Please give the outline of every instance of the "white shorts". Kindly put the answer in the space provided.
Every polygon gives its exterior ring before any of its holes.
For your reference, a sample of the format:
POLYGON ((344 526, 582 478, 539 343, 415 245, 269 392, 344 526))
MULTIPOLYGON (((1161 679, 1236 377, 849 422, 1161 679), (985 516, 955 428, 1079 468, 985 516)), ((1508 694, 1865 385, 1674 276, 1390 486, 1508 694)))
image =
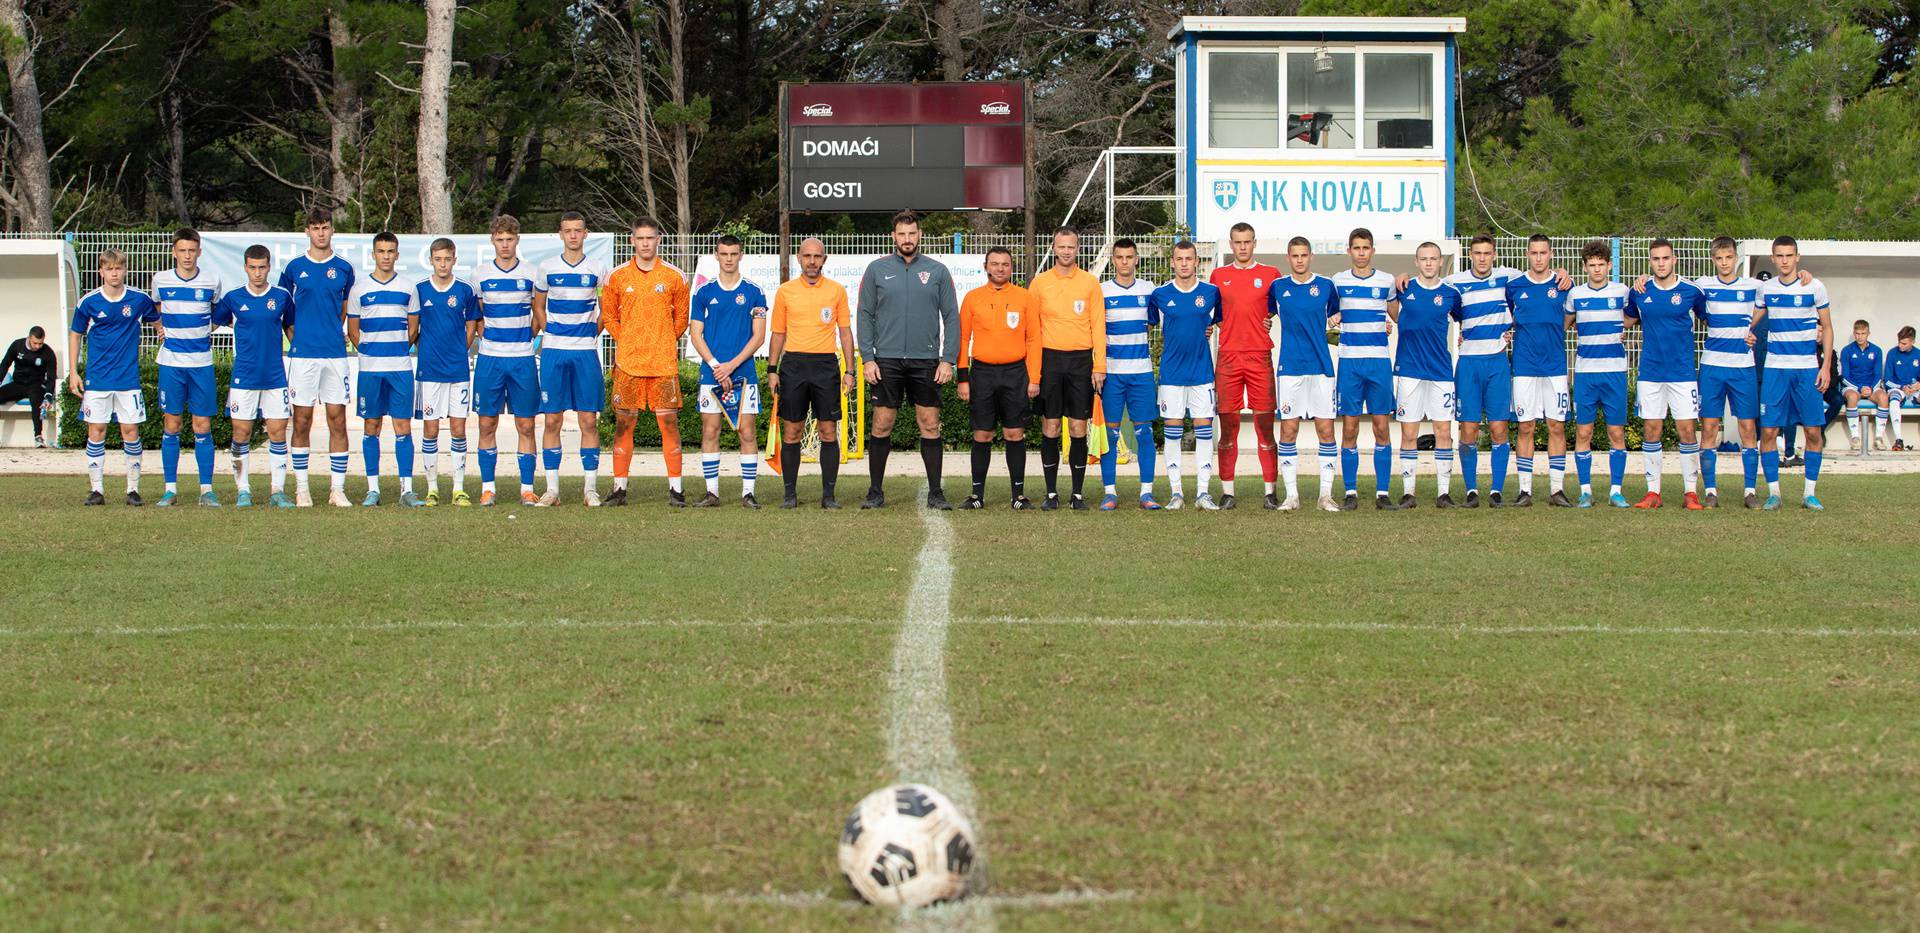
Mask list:
POLYGON ((285 360, 292 405, 299 407, 312 407, 317 404, 334 405, 347 405, 351 394, 347 358, 289 358, 285 360))
POLYGON ((425 421, 438 421, 443 419, 464 420, 470 415, 472 398, 471 383, 465 380, 458 382, 438 382, 416 381, 415 413, 417 417, 425 421))
POLYGON ((1568 420, 1570 408, 1570 393, 1568 376, 1514 376, 1513 381, 1513 402, 1516 421, 1550 420, 1564 422, 1568 420))
POLYGON ((1330 419, 1336 416, 1335 393, 1335 377, 1327 375, 1314 375, 1294 376, 1282 375, 1275 379, 1278 414, 1279 419, 1330 419))
MULTIPOLYGON (((723 407, 716 386, 708 385, 700 385, 697 395, 697 410, 702 414, 724 414, 723 407)), ((740 393, 739 413, 743 415, 757 415, 761 413, 759 384, 755 383, 746 385, 737 385, 736 391, 740 393)))
POLYGON ((1449 422, 1455 420, 1455 385, 1451 380, 1430 380, 1407 377, 1395 377, 1395 389, 1397 405, 1395 420, 1400 423, 1449 422))
POLYGON ((122 424, 139 424, 147 420, 142 393, 138 390, 105 391, 97 390, 87 390, 83 393, 81 408, 82 420, 90 424, 105 424, 117 419, 122 424))
POLYGON ((1858 386, 1842 379, 1841 386, 1843 393, 1849 391, 1857 393, 1861 396, 1870 398, 1873 393, 1879 389, 1881 384, 1877 383, 1864 387, 1858 386))
POLYGON ((1664 419, 1689 420, 1698 418, 1700 402, 1698 383, 1693 381, 1681 382, 1651 382, 1643 380, 1637 383, 1637 406, 1639 415, 1644 419, 1664 419))
POLYGON ((236 388, 228 390, 228 412, 230 419, 237 421, 251 421, 257 418, 269 420, 285 420, 291 417, 291 391, 287 388, 249 390, 236 388))
POLYGON ((1216 392, 1212 383, 1194 386, 1161 385, 1158 389, 1158 409, 1161 418, 1175 421, 1188 418, 1201 419, 1212 419, 1216 413, 1216 392))

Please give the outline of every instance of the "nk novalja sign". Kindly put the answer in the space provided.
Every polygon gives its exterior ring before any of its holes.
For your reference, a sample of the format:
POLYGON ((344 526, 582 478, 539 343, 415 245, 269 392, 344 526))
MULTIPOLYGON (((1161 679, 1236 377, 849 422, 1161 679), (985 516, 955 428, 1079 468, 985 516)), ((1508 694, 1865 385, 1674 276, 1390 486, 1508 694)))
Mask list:
POLYGON ((1019 209, 1026 206, 1025 162, 1028 109, 1024 82, 953 82, 910 84, 795 84, 786 86, 783 104, 785 187, 787 210, 831 212, 919 210, 1019 209))

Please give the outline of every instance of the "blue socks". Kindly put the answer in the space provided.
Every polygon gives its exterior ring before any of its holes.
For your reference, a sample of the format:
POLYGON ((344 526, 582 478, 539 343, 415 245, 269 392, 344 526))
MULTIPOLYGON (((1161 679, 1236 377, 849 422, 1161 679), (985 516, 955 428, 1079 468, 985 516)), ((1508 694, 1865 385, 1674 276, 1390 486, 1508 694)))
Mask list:
POLYGON ((1358 458, 1357 449, 1343 446, 1339 450, 1339 459, 1345 494, 1355 496, 1357 487, 1358 458))
POLYGON ((581 461, 584 470, 590 472, 597 471, 599 466, 600 450, 599 446, 581 447, 580 452, 581 461))
POLYGON ((170 488, 177 482, 178 464, 180 452, 180 435, 176 432, 163 433, 162 447, 163 478, 170 488))
POLYGON ((1478 490, 1478 452, 1477 443, 1459 445, 1459 456, 1464 484, 1468 491, 1478 490))
POLYGON ((1491 484, 1491 492, 1502 492, 1505 486, 1508 462, 1511 452, 1511 444, 1501 443, 1492 445, 1491 450, 1492 479, 1491 484))
POLYGON ((1627 454, 1624 448, 1609 450, 1609 467, 1610 479, 1613 485, 1623 485, 1626 470, 1627 454))
POLYGON ((1759 450, 1755 447, 1744 447, 1740 449, 1743 474, 1744 489, 1753 490, 1756 486, 1756 478, 1759 461, 1759 450))
POLYGON ((1593 455, 1590 451, 1575 451, 1574 456, 1578 482, 1583 487, 1591 487, 1591 482, 1593 459, 1593 455))
POLYGON ((522 487, 529 488, 533 487, 536 459, 533 453, 519 453, 517 459, 520 483, 522 487))
POLYGON ((368 435, 363 437, 362 446, 363 461, 366 475, 370 481, 376 482, 380 472, 380 440, 378 435, 368 435))
POLYGON ((396 435, 395 447, 397 474, 402 480, 407 480, 412 477, 414 470, 414 444, 412 434, 396 435))
POLYGON ((1823 457, 1823 452, 1815 451, 1806 451, 1803 455, 1805 463, 1805 477, 1808 482, 1817 481, 1819 474, 1823 457))
MULTIPOLYGON (((1704 490, 1711 492, 1717 491, 1717 447, 1710 447, 1702 445, 1698 448, 1704 490)), ((1687 451, 1683 444, 1682 450, 1683 456, 1687 451)))
POLYGON ((1389 494, 1391 489, 1390 473, 1392 466, 1393 447, 1377 439, 1373 452, 1373 468, 1376 485, 1376 496, 1389 494))
MULTIPOLYGON (((495 483, 496 476, 498 453, 496 447, 487 447, 478 449, 477 454, 482 483, 495 483)), ((455 439, 454 443, 457 451, 460 445, 460 439, 455 439)))
POLYGON ((1759 455, 1760 464, 1766 480, 1771 485, 1778 485, 1781 457, 1778 447, 1772 450, 1763 451, 1759 455))
POLYGON ((1100 473, 1103 486, 1112 486, 1116 483, 1117 463, 1117 449, 1119 442, 1119 430, 1117 424, 1110 424, 1105 427, 1107 443, 1107 447, 1100 459, 1100 473))
POLYGON ((542 448, 541 455, 542 468, 549 471, 554 471, 560 469, 562 460, 563 449, 559 447, 542 448))
POLYGON ((1143 494, 1151 494, 1156 476, 1156 460, 1157 454, 1153 434, 1153 425, 1151 421, 1144 423, 1134 423, 1135 447, 1143 494))
POLYGON ((194 433, 195 457, 199 481, 203 487, 211 487, 213 479, 215 452, 211 433, 194 433))

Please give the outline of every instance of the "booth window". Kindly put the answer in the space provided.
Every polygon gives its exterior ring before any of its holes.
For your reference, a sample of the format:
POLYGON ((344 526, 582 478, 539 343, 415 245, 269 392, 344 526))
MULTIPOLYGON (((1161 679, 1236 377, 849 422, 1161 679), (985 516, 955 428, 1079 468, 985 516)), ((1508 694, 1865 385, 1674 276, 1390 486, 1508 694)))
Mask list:
POLYGON ((1209 57, 1209 79, 1208 146, 1222 148, 1274 148, 1279 136, 1279 89, 1278 56, 1272 53, 1216 53, 1209 57))
POLYGON ((1355 54, 1350 52, 1330 53, 1324 50, 1287 53, 1287 87, 1288 149, 1351 149, 1355 147, 1357 130, 1355 105, 1356 69, 1355 54))
POLYGON ((1432 149, 1435 143, 1433 76, 1433 56, 1428 53, 1370 53, 1364 55, 1365 107, 1365 137, 1367 147, 1375 149, 1432 149))

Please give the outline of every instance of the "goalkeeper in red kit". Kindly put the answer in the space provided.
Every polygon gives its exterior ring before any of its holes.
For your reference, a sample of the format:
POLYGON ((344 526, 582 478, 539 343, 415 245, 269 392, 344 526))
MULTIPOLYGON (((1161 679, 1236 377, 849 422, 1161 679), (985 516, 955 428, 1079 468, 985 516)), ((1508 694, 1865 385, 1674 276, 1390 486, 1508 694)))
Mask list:
POLYGON ((1269 288, 1282 275, 1276 267, 1254 261, 1255 230, 1244 221, 1231 227, 1229 240, 1234 262, 1213 269, 1208 281, 1219 289, 1221 305, 1215 380, 1219 423, 1217 463, 1223 488, 1220 509, 1236 507, 1235 480, 1241 410, 1252 409, 1265 492, 1265 508, 1279 508, 1275 493, 1278 468, 1274 436, 1275 404, 1269 288))

